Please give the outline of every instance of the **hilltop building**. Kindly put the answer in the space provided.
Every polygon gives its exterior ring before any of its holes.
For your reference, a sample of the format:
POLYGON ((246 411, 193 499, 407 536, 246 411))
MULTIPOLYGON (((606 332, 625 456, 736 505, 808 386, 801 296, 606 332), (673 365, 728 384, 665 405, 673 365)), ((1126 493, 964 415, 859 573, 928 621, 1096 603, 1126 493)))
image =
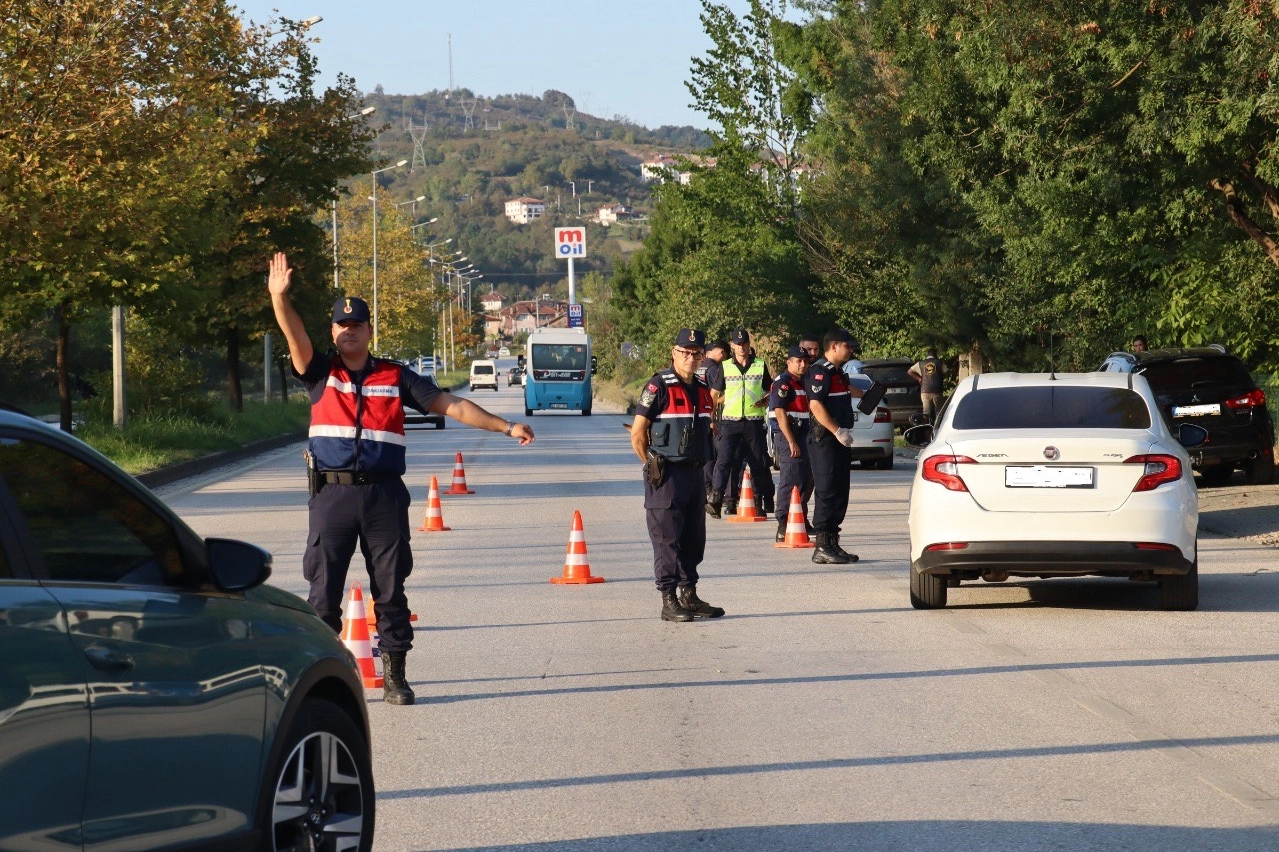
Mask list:
POLYGON ((598 223, 607 227, 612 224, 633 218, 633 211, 632 206, 619 204, 599 208, 595 218, 598 223))
POLYGON ((515 199, 505 202, 505 216, 516 224, 527 224, 545 215, 546 203, 539 199, 528 197, 520 197, 515 199))

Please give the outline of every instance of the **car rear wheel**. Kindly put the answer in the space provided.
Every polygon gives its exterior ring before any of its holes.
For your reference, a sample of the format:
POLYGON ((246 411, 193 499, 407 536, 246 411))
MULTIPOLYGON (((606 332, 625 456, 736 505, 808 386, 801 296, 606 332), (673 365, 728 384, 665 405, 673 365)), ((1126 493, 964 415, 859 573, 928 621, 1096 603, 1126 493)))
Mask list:
POLYGON ((446 424, 444 419, 441 419, 435 422, 435 429, 439 430, 440 429, 444 429, 446 424))
POLYGON ((531 408, 527 407, 525 409, 525 417, 531 417, 533 412, 531 408))
POLYGON ((910 599, 912 606, 916 609, 937 609, 946 607, 947 595, 947 577, 943 575, 936 575, 926 574, 911 567, 910 572, 910 599))
POLYGON ((894 466, 894 457, 892 453, 884 458, 864 461, 863 466, 873 469, 880 470, 892 470, 894 466))
POLYGON ((263 849, 272 852, 297 849, 368 852, 372 849, 374 829, 374 790, 368 742, 350 716, 333 702, 312 698, 302 703, 286 738, 282 761, 270 777, 272 793, 266 811, 271 822, 263 849))
POLYGON ((1274 477, 1275 467, 1273 455, 1264 453, 1259 455, 1254 459, 1250 459, 1244 463, 1244 470, 1246 478, 1248 484, 1253 485, 1267 484, 1273 481, 1274 477))
POLYGON ((1191 569, 1187 574, 1178 576, 1168 576, 1159 578, 1159 583, 1162 609, 1169 611, 1187 611, 1196 610, 1198 603, 1198 587, 1197 558, 1191 569))
POLYGON ((582 416, 592 416, 592 410, 589 406, 581 411, 582 416))

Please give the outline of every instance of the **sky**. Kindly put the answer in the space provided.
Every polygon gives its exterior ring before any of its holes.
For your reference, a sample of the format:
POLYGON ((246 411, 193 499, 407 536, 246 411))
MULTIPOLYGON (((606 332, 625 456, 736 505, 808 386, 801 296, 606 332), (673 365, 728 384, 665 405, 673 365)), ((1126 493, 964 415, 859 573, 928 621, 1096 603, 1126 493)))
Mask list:
MULTIPOLYGON (((652 0, 625 4, 607 0, 571 0, 555 3, 544 0, 472 0, 447 4, 404 0, 232 0, 244 18, 262 24, 279 14, 295 20, 324 16, 309 32, 321 40, 313 47, 322 73, 321 85, 331 84, 339 72, 351 75, 362 92, 381 85, 387 94, 415 94, 450 88, 449 37, 452 33, 452 85, 483 97, 511 94, 541 95, 550 88, 572 96, 579 111, 605 118, 622 116, 651 129, 667 124, 707 128, 708 120, 689 105, 692 99, 685 85, 693 56, 704 56, 711 44, 700 24, 701 4, 696 0, 652 0)), ((748 8, 747 0, 720 0, 739 13, 748 8)))

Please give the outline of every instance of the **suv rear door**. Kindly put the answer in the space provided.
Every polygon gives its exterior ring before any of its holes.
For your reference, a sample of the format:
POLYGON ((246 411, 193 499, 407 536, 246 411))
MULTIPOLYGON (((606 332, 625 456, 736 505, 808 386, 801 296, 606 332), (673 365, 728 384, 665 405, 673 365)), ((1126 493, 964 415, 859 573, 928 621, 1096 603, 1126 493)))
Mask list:
POLYGON ((1256 386, 1241 362, 1231 357, 1187 357, 1149 363, 1140 371, 1150 384, 1164 419, 1174 431, 1181 422, 1192 422, 1209 429, 1216 441, 1248 441, 1259 407, 1252 405, 1241 406, 1228 403, 1245 398, 1256 386))

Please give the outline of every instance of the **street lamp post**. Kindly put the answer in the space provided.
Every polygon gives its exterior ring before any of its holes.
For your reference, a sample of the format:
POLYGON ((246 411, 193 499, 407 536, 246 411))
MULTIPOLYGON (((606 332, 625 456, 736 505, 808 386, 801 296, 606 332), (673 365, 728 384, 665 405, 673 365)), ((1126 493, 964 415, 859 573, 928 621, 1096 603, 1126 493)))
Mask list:
MULTIPOLYGON (((335 291, 339 289, 339 258, 338 235, 337 198, 335 194, 332 204, 332 231, 333 253, 333 286, 335 291)), ((376 112, 376 107, 369 106, 356 113, 346 116, 347 121, 368 116, 376 112)))
POLYGON ((372 208, 372 254, 373 302, 372 347, 374 352, 378 353, 378 297, 377 234, 377 198, 378 180, 377 176, 381 173, 402 167, 407 164, 409 160, 400 160, 395 165, 372 171, 373 183, 372 208))
POLYGON ((419 196, 408 201, 398 203, 395 205, 397 208, 403 206, 411 204, 412 206, 411 215, 414 219, 416 215, 416 205, 417 203, 426 199, 426 195, 419 195, 419 196))

